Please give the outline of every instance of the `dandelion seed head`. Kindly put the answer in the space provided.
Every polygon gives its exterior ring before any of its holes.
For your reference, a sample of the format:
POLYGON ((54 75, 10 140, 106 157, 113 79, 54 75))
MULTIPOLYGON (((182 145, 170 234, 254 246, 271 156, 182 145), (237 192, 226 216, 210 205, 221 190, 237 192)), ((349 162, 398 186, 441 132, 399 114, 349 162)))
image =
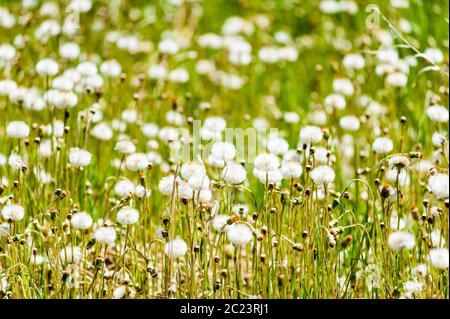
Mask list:
POLYGON ((79 167, 85 167, 89 165, 91 161, 92 157, 92 154, 91 154, 87 151, 83 149, 77 148, 70 148, 69 153, 69 162, 72 166, 79 167))
POLYGON ((248 244, 252 239, 253 235, 252 231, 248 225, 240 223, 236 223, 238 224, 233 224, 228 226, 226 230, 227 237, 230 242, 234 245, 236 246, 240 246, 248 244))
POLYGON ((13 221, 19 221, 23 219, 25 215, 25 211, 23 207, 21 205, 15 204, 8 204, 2 208, 2 215, 4 219, 9 220, 9 219, 13 221))
POLYGON ((36 71, 39 75, 46 76, 53 76, 57 74, 59 70, 59 66, 57 62, 52 59, 47 58, 39 61, 36 65, 36 71))
POLYGON ((191 176, 188 181, 188 184, 190 188, 195 191, 199 191, 205 189, 209 189, 210 185, 210 181, 209 177, 205 174, 197 174, 192 176, 191 176))
POLYGON ((125 139, 118 141, 115 146, 115 149, 121 153, 122 154, 131 154, 135 152, 136 150, 136 146, 130 141, 126 139, 125 139))
POLYGON ((447 248, 436 248, 431 250, 428 256, 428 259, 432 267, 436 268, 437 269, 448 269, 449 265, 449 252, 447 248))
POLYGON ((315 126, 307 126, 303 128, 302 128, 300 132, 300 141, 304 144, 312 144, 317 143, 321 141, 323 137, 323 133, 321 129, 319 127, 315 126))
POLYGON ((135 209, 131 207, 127 206, 120 208, 117 214, 117 222, 120 224, 125 225, 129 225, 136 224, 139 220, 139 212, 135 209))
POLYGON ((226 215, 216 215, 213 220, 212 226, 214 230, 219 232, 226 231, 228 221, 230 220, 230 216, 226 215))
POLYGON ((275 155, 270 153, 262 153, 258 155, 257 155, 254 161, 254 168, 261 172, 267 172, 275 170, 280 166, 279 158, 275 155))
POLYGON ((391 139, 387 137, 380 137, 375 139, 372 145, 372 147, 375 152, 380 154, 384 154, 388 153, 392 151, 394 147, 393 143, 391 139))
POLYGON ((365 65, 365 60, 362 55, 355 53, 357 54, 348 54, 344 57, 343 62, 344 67, 348 69, 355 69, 360 70, 358 69, 363 69, 365 65))
POLYGON ((116 237, 116 232, 114 228, 112 227, 102 227, 98 229, 97 229, 95 233, 95 240, 99 243, 101 244, 112 245, 115 243, 116 237))
POLYGON ((6 128, 6 132, 9 137, 19 139, 23 138, 28 137, 30 133, 30 130, 29 125, 22 121, 12 121, 10 122, 9 122, 6 128))
POLYGON ((128 170, 133 171, 142 171, 146 170, 149 164, 149 162, 146 154, 142 153, 135 153, 127 156, 125 160, 125 166, 128 170))
POLYGON ((325 101, 325 105, 334 109, 341 110, 345 108, 346 106, 346 102, 345 97, 340 94, 334 93, 327 96, 326 97, 324 103, 325 101))
POLYGON ((162 178, 161 179, 158 186, 159 190, 162 194, 167 196, 172 194, 174 186, 174 183, 180 179, 176 178, 174 175, 170 175, 162 178))
POLYGON ((289 146, 288 142, 284 139, 279 137, 271 137, 267 142, 267 148, 269 152, 274 154, 277 155, 281 155, 288 151, 289 147, 289 146))
POLYGON ((245 181, 247 177, 247 173, 244 167, 241 165, 237 163, 233 162, 229 162, 225 167, 223 170, 222 177, 226 182, 235 185, 243 183, 245 181))
POLYGON ((281 167, 281 171, 283 178, 287 179, 298 178, 302 175, 302 167, 299 163, 295 162, 285 162, 287 163, 283 163, 281 167))
POLYGON ((397 231, 392 233, 391 233, 388 238, 388 245, 391 249, 396 250, 411 250, 415 245, 415 240, 414 235, 404 231, 397 231))
MULTIPOLYGON (((177 189, 178 197, 181 199, 192 199, 194 195, 194 191, 188 183, 184 182, 179 182, 178 185, 177 189)), ((202 181, 199 182, 202 183, 202 181)))
POLYGON ((205 175, 206 171, 203 165, 198 161, 191 161, 182 165, 181 168, 180 172, 182 177, 187 180, 196 175, 205 175))
POLYGON ((92 226, 93 220, 91 216, 88 213, 84 212, 78 212, 72 216, 71 222, 72 226, 76 229, 84 230, 88 229, 92 226))
POLYGON ((441 105, 435 105, 431 106, 426 109, 426 113, 429 119, 434 122, 441 123, 445 123, 449 121, 449 110, 445 107, 441 105))
POLYGON ((447 143, 447 139, 446 132, 434 132, 432 136, 432 142, 435 147, 441 147, 447 143))
POLYGON ((429 177, 428 182, 428 186, 431 190, 434 195, 439 199, 444 199, 449 197, 449 178, 448 174, 437 173, 439 174, 432 175, 429 177))
POLYGON ((231 160, 235 157, 236 153, 236 149, 235 149, 234 145, 228 142, 218 142, 214 143, 211 149, 211 155, 216 159, 221 160, 226 162, 231 160))
POLYGON ((354 93, 354 88, 352 83, 349 79, 345 78, 338 78, 333 81, 333 88, 335 92, 341 94, 345 96, 352 96, 354 93))
POLYGON ((335 173, 333 169, 331 167, 324 165, 323 165, 315 167, 310 173, 310 176, 314 183, 317 184, 326 184, 331 183, 333 182, 335 177, 335 173))
POLYGON ((164 251, 166 255, 167 256, 175 259, 180 258, 186 255, 188 248, 188 247, 185 241, 181 239, 176 239, 169 242, 165 245, 164 251))
POLYGON ((2 222, 4 223, 0 223, 0 238, 2 237, 6 237, 10 235, 10 224, 7 222, 2 222))
POLYGON ((416 277, 421 277, 425 276, 428 272, 428 269, 426 265, 424 264, 420 264, 415 267, 414 267, 412 271, 412 275, 416 277))
POLYGON ((61 57, 70 60, 74 60, 79 57, 80 53, 80 48, 78 44, 73 42, 68 42, 61 44, 59 48, 59 53, 61 57))

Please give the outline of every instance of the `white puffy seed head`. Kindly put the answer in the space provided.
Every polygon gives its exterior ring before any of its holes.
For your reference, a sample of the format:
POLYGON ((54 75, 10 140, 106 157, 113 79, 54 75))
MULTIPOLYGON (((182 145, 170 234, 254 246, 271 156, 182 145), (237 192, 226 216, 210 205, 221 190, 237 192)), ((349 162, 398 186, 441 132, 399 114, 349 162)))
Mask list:
POLYGON ((246 180, 247 174, 247 173, 244 167, 240 164, 233 162, 229 162, 225 167, 223 170, 222 177, 226 182, 232 184, 236 184, 234 185, 240 184, 246 180))
POLYGON ((283 178, 287 179, 298 178, 302 175, 302 167, 299 163, 295 162, 287 162, 281 165, 281 171, 283 178))
POLYGON ((252 239, 253 238, 253 234, 251 229, 248 225, 240 223, 236 223, 238 224, 233 224, 228 226, 226 229, 227 237, 230 242, 236 246, 240 246, 248 244, 252 239))
POLYGON ((19 139, 28 137, 30 132, 30 128, 29 127, 25 122, 21 121, 11 121, 13 122, 9 122, 6 128, 6 132, 9 137, 19 139))
POLYGON ((397 231, 395 232, 390 234, 388 238, 388 245, 391 249, 396 250, 411 250, 415 245, 415 239, 413 234, 403 231, 397 231))
POLYGON ((77 167, 85 167, 89 165, 91 161, 92 157, 92 154, 91 154, 87 151, 83 149, 77 148, 70 148, 69 155, 69 162, 72 166, 77 167))
POLYGON ((209 189, 210 185, 210 180, 206 174, 197 174, 192 176, 191 176, 188 181, 188 185, 195 191, 199 191, 205 189, 209 189))
POLYGON ((226 215, 218 215, 214 217, 212 225, 214 230, 219 231, 217 232, 226 231, 227 226, 229 219, 230 221, 230 216, 226 215))
POLYGON ((118 151, 122 154, 126 154, 126 155, 134 153, 136 150, 136 146, 130 141, 125 139, 117 142, 115 148, 118 151))
POLYGON ((187 254, 188 247, 185 241, 181 239, 176 239, 169 242, 165 245, 164 251, 166 255, 168 257, 176 259, 182 257, 187 254))
POLYGON ((23 219, 25 214, 24 208, 20 205, 16 204, 8 204, 3 207, 1 214, 2 212, 2 217, 6 220, 19 221, 23 219))
POLYGON ((300 132, 300 139, 301 143, 306 144, 312 144, 317 143, 321 141, 323 137, 323 133, 321 129, 319 127, 315 126, 307 126, 303 128, 302 128, 300 132))
POLYGON ((36 65, 36 71, 39 75, 48 76, 53 76, 57 74, 59 70, 59 67, 57 62, 51 59, 41 59, 36 65))
POLYGON ((449 265, 449 252, 447 248, 437 248, 431 250, 428 256, 428 259, 432 267, 437 268, 435 269, 440 269, 445 270, 443 269, 448 269, 449 265))
POLYGON ((135 209, 131 207, 127 206, 120 208, 117 214, 117 222, 120 224, 125 225, 129 225, 136 224, 139 220, 139 212, 135 209))
POLYGON ((429 119, 432 121, 439 123, 445 123, 449 121, 449 109, 441 105, 434 105, 432 106, 431 106, 426 109, 426 113, 429 119))
POLYGON ((170 175, 168 176, 162 177, 160 181, 158 186, 159 190, 162 194, 167 196, 173 194, 171 193, 175 190, 176 192, 176 184, 174 185, 175 182, 179 180, 177 176, 177 179, 174 175, 170 175))
POLYGON ((116 232, 114 228, 112 227, 102 227, 98 229, 97 229, 95 233, 95 239, 98 243, 103 244, 112 245, 115 243, 116 237, 116 232))
POLYGON ((278 169, 280 165, 279 160, 277 156, 273 154, 261 153, 256 157, 254 161, 254 168, 262 172, 266 172, 278 169))
POLYGON ((270 137, 267 143, 267 148, 270 153, 277 155, 281 155, 288 151, 289 147, 288 143, 285 139, 277 137, 270 137))
POLYGON ((335 177, 335 173, 333 169, 331 167, 324 165, 323 165, 315 167, 310 173, 310 176, 314 183, 317 184, 327 184, 333 182, 335 177))
POLYGON ((429 177, 428 182, 428 186, 434 195, 439 199, 444 199, 449 197, 449 175, 447 174, 437 173, 439 174, 432 175, 429 177))
POLYGON ((143 153, 135 153, 128 156, 127 157, 125 161, 125 166, 128 170, 135 171, 142 171, 146 170, 149 164, 150 164, 148 160, 147 155, 143 153))
POLYGON ((203 175, 207 172, 206 171, 203 165, 198 161, 193 161, 183 164, 181 167, 180 173, 183 178, 188 180, 192 177, 196 175, 203 175))
POLYGON ((233 144, 226 142, 217 142, 212 146, 211 151, 211 155, 215 158, 226 162, 233 159, 234 158, 236 154, 236 150, 233 144))
POLYGON ((73 227, 77 229, 84 230, 88 229, 92 226, 93 220, 91 216, 88 213, 84 212, 80 212, 73 215, 71 221, 73 227))
POLYGON ((390 152, 393 150, 394 146, 394 145, 391 139, 387 137, 380 137, 375 139, 372 145, 374 152, 381 154, 385 154, 390 152))
POLYGON ((353 132, 359 130, 360 126, 360 122, 357 117, 350 115, 346 116, 343 116, 340 120, 339 122, 342 129, 353 132))

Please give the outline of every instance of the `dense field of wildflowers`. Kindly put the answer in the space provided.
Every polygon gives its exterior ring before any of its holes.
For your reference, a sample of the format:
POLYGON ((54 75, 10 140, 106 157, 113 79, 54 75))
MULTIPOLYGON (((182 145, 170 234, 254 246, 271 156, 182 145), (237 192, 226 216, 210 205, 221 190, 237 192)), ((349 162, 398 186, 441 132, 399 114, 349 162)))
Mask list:
POLYGON ((402 0, 367 1, 349 0, 167 0, 155 1, 93 0, 23 1, 0 1, 0 298, 449 298, 449 143, 448 1, 402 0))

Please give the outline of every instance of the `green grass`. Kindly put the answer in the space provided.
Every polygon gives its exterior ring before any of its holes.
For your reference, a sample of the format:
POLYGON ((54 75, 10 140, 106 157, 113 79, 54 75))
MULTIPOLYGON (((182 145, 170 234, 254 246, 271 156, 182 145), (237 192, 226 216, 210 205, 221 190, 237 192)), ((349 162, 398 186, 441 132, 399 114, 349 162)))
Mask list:
MULTIPOLYGON (((58 62, 60 74, 86 60, 94 61, 98 67, 104 60, 115 59, 121 64, 123 79, 104 77, 104 85, 95 92, 77 92, 78 102, 75 108, 59 109, 47 104, 43 110, 33 111, 0 95, 0 155, 4 155, 6 163, 0 166, 0 211, 10 203, 19 204, 26 210, 24 218, 16 222, 0 214, 0 222, 10 225, 10 232, 0 236, 0 297, 13 298, 276 298, 449 298, 448 269, 433 268, 428 259, 432 246, 430 234, 437 230, 444 241, 436 245, 448 249, 448 199, 438 199, 427 187, 429 173, 421 174, 414 166, 422 159, 430 160, 436 172, 448 174, 448 133, 442 147, 433 146, 432 136, 435 131, 448 131, 448 123, 432 122, 424 112, 429 105, 438 104, 448 107, 448 1, 411 1, 408 9, 394 9, 388 1, 376 1, 384 15, 395 27, 395 31, 381 18, 379 28, 393 37, 393 47, 402 59, 416 55, 415 51, 394 33, 397 29, 420 53, 433 46, 443 51, 444 61, 438 65, 444 72, 425 70, 432 64, 420 57, 409 69, 407 85, 398 89, 386 84, 385 77, 376 74, 376 53, 382 46, 367 25, 366 1, 357 1, 357 13, 324 14, 319 8, 319 1, 231 1, 223 0, 190 2, 178 7, 166 1, 122 1, 118 21, 109 13, 108 1, 94 1, 92 9, 80 16, 80 28, 73 37, 62 33, 40 44, 34 32, 47 18, 39 14, 39 8, 25 9, 20 2, 0 1, 0 6, 28 23, 0 29, 0 44, 14 44, 16 52, 12 61, 3 64, 0 55, 0 81, 11 78, 21 87, 37 88, 42 96, 47 89, 47 77, 37 74, 35 67, 40 59, 51 58, 58 62), (175 193, 165 197, 158 189, 159 181, 170 172, 179 174, 183 162, 171 161, 168 142, 142 135, 141 123, 156 123, 160 128, 170 126, 165 117, 170 110, 202 122, 210 116, 222 116, 230 128, 250 128, 255 118, 265 118, 270 128, 277 128, 291 149, 305 153, 299 141, 299 131, 307 125, 315 125, 309 116, 316 110, 327 111, 326 123, 319 125, 328 135, 314 147, 324 147, 332 153, 327 163, 335 170, 336 178, 325 190, 324 199, 314 199, 321 187, 312 181, 309 169, 318 165, 313 155, 302 165, 302 176, 273 185, 262 183, 253 175, 253 162, 246 162, 247 178, 241 185, 228 185, 221 177, 222 171, 207 164, 206 171, 212 182, 213 200, 201 203, 196 200, 179 201, 175 193), (241 36, 252 46, 250 65, 232 65, 225 49, 213 50, 200 47, 196 40, 204 33, 220 34, 225 20, 237 14, 253 25, 254 33, 241 36), (114 145, 125 136, 135 144, 137 153, 150 153, 149 140, 156 140, 162 161, 138 172, 114 165, 124 160, 114 145), (126 109, 138 110, 137 120, 124 124, 124 131, 113 129, 113 137, 105 142, 90 135, 94 124, 79 118, 82 111, 91 110, 95 102, 101 106, 102 122, 112 125, 126 109), (391 202, 384 197, 381 190, 399 186, 385 178, 389 157, 400 153, 409 158, 409 185, 400 187, 399 200, 391 202), (298 50, 298 58, 292 62, 263 63, 258 57, 259 48, 266 46, 282 46, 274 41, 276 31, 285 31, 292 37, 291 45, 298 50), (251 242, 242 246, 231 245, 227 233, 213 230, 214 214, 229 215, 234 223, 247 223, 254 233, 251 242), (201 59, 213 60, 217 70, 241 76, 246 83, 238 90, 229 89, 196 72, 196 62, 201 59), (189 72, 190 79, 185 84, 151 80, 147 74, 148 66, 165 60, 170 71, 181 66, 189 72), (330 111, 325 106, 325 98, 333 92, 333 79, 342 77, 350 79, 356 92, 346 97, 346 109, 330 111), (406 224, 404 229, 415 237, 414 249, 394 251, 386 242, 396 227, 390 223, 393 215, 399 215, 406 224), (104 39, 111 30, 133 35, 150 46, 148 51, 131 54, 104 39), (161 54, 157 48, 163 32, 174 30, 188 38, 188 46, 175 55, 161 54), (117 196, 114 185, 124 177, 152 192, 142 200, 135 194, 117 196), (68 165, 69 151, 73 147, 84 148, 92 154, 92 161, 84 170, 68 165), (181 258, 168 258, 164 252, 164 244, 177 237, 187 242, 187 253, 181 258), (124 206, 132 206, 140 212, 138 224, 126 226, 117 223, 117 211, 124 206), (17 140, 5 133, 8 122, 22 120, 31 127, 29 136, 17 140), (118 237, 112 246, 96 242, 94 233, 105 223, 115 228, 118 237), (384 106, 387 114, 366 116, 367 110, 358 105, 358 97, 365 95, 384 106), (70 218, 82 210, 93 216, 93 225, 84 231, 73 229, 70 218), (366 60, 362 70, 346 70, 341 61, 347 53, 360 53, 366 60), (77 43, 83 53, 71 62, 58 54, 61 44, 69 41, 77 43), (374 154, 372 142, 384 134, 393 140, 394 148, 386 154, 374 154), (78 263, 66 263, 59 252, 70 245, 80 247, 82 256, 78 263), (357 132, 346 132, 339 124, 340 117, 354 114, 362 124, 357 132), (64 121, 68 129, 59 139, 40 129, 56 120, 64 121), (47 158, 38 157, 38 143, 50 138, 57 149, 47 158), (6 161, 13 152, 29 159, 23 169, 14 170, 6 161), (298 123, 288 123, 276 115, 295 111, 301 119, 298 123), (49 184, 37 179, 34 169, 44 170, 53 177, 49 184), (267 29, 257 27, 256 15, 266 15, 271 23, 267 29), (231 207, 236 204, 246 204, 249 210, 246 215, 233 214, 231 207), (353 135, 353 156, 346 156, 345 135, 353 135), (407 35, 398 26, 401 18, 411 23, 412 31, 407 35), (424 263, 429 271, 423 276, 415 275, 413 269, 424 263), (143 16, 132 22, 127 13, 137 7, 143 16), (421 284, 421 289, 412 293, 405 283, 411 281, 421 284), (28 39, 22 49, 14 42, 19 34, 28 39), (201 110, 200 102, 211 102, 211 110, 201 110), (35 255, 43 257, 44 263, 32 263, 35 255), (194 58, 182 58, 187 51, 196 52, 194 58), (103 22, 103 30, 93 30, 96 22, 103 22), (349 43, 346 49, 337 48, 344 42, 349 43), (64 191, 64 196, 56 196, 57 189, 64 191), (155 20, 150 19, 148 12, 154 12, 155 20), (431 214, 437 207, 441 214, 431 214), (420 158, 409 152, 420 152, 420 158)), ((61 12, 53 18, 62 24, 67 1, 56 1, 61 12)), ((191 129, 186 120, 180 127, 191 129)))

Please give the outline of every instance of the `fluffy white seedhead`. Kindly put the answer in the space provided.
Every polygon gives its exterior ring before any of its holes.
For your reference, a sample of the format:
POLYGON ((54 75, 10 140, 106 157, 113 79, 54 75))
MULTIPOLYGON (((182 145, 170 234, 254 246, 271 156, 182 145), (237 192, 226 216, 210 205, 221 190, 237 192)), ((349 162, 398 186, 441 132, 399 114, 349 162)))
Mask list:
POLYGON ((302 167, 299 163, 295 162, 285 162, 287 163, 283 163, 281 167, 281 171, 283 178, 287 179, 298 178, 302 175, 302 167))
POLYGON ((325 184, 333 182, 335 178, 335 174, 334 170, 330 167, 325 165, 315 167, 310 173, 310 176, 314 183, 319 184, 325 184))
POLYGON ((120 224, 125 225, 129 225, 136 224, 139 220, 139 212, 135 209, 131 207, 125 206, 127 207, 123 207, 118 211, 117 216, 117 222, 120 224))
POLYGON ((279 168, 280 164, 279 160, 277 156, 273 154, 262 153, 257 156, 256 157, 254 161, 254 167, 259 171, 263 172, 267 172, 275 170, 279 168))
POLYGON ((41 59, 36 65, 36 71, 39 75, 48 76, 53 76, 57 74, 59 70, 59 67, 57 62, 52 59, 41 59))
POLYGON ((213 229, 219 232, 224 231, 226 230, 227 224, 230 219, 230 216, 226 215, 218 215, 214 217, 212 225, 213 229))
POLYGON ((91 216, 88 213, 84 212, 80 212, 73 215, 71 221, 72 226, 77 229, 84 230, 88 229, 92 226, 93 220, 91 216))
POLYGON ((413 234, 403 231, 397 231, 392 233, 391 233, 388 238, 388 245, 391 249, 396 250, 411 250, 415 245, 415 239, 413 234))
POLYGON ((184 256, 187 252, 188 247, 185 241, 180 239, 175 239, 175 240, 168 242, 165 246, 164 251, 166 255, 167 256, 176 259, 184 256))
POLYGON ((100 227, 95 233, 95 238, 98 243, 103 244, 107 244, 111 245, 115 243, 116 237, 116 233, 114 228, 112 227, 100 227))
POLYGON ((87 151, 83 149, 77 148, 70 148, 69 153, 69 162, 72 166, 77 167, 85 167, 89 165, 91 161, 92 157, 92 154, 87 151))
POLYGON ((426 113, 429 119, 432 121, 440 123, 445 123, 449 121, 449 110, 445 107, 441 105, 435 105, 431 106, 426 109, 426 113))
MULTIPOLYGON (((174 183, 176 183, 179 179, 179 178, 172 174, 173 175, 169 175, 162 178, 161 179, 158 186, 159 190, 162 194, 167 196, 172 194, 172 193, 174 189, 174 183)), ((176 190, 176 184, 175 186, 175 192, 176 190)))
POLYGON ((212 146, 211 151, 211 155, 215 158, 226 162, 231 160, 235 157, 236 153, 236 150, 233 144, 226 142, 217 142, 212 146))
POLYGON ((346 106, 346 102, 345 97, 340 94, 334 93, 327 96, 326 95, 325 102, 324 100, 326 106, 339 110, 341 110, 345 108, 346 106))
POLYGON ((135 191, 135 184, 129 180, 127 179, 123 179, 119 181, 118 181, 114 187, 114 191, 118 196, 123 197, 135 191))
POLYGON ((345 130, 353 132, 359 130, 360 126, 360 122, 356 116, 348 115, 349 116, 344 116, 341 118, 340 119, 339 123, 341 128, 345 130))
POLYGON ((447 248, 437 248, 431 250, 428 256, 428 259, 432 267, 439 269, 448 269, 449 267, 449 252, 447 248))
POLYGON ((192 176, 191 176, 188 181, 188 185, 195 191, 201 191, 199 190, 209 189, 210 185, 210 180, 206 174, 197 174, 192 176))
POLYGON ((449 197, 449 175, 447 174, 437 173, 439 174, 432 175, 429 177, 428 182, 428 186, 434 195, 439 199, 444 199, 449 197))
POLYGON ((394 146, 392 141, 390 138, 386 137, 380 137, 376 139, 375 139, 372 145, 373 151, 379 154, 384 154, 388 153, 392 151, 394 146))
POLYGON ((206 171, 203 165, 198 161, 193 161, 185 163, 181 167, 180 174, 184 179, 189 180, 192 176, 199 175, 203 175, 207 172, 206 171))
POLYGON ((226 231, 227 233, 227 237, 230 242, 236 246, 240 246, 248 244, 252 239, 253 236, 251 228, 247 225, 245 224, 239 223, 237 224, 233 224, 227 227, 226 231))
POLYGON ((289 146, 288 142, 284 139, 279 137, 271 137, 267 142, 267 150, 271 153, 277 155, 281 155, 288 151, 289 147, 289 146))
POLYGON ((317 143, 321 141, 323 137, 323 134, 322 129, 316 126, 307 126, 303 128, 302 128, 300 132, 300 142, 304 144, 312 144, 317 143))
POLYGON ((22 121, 12 121, 10 122, 9 122, 6 128, 6 132, 9 137, 14 138, 20 139, 23 138, 28 137, 30 130, 29 126, 24 122, 22 121))
POLYGON ((128 156, 127 157, 125 161, 125 165, 128 170, 135 171, 141 171, 146 170, 149 164, 149 162, 146 154, 142 153, 135 153, 128 156))
POLYGON ((15 204, 8 204, 3 207, 2 212, 2 217, 6 220, 19 221, 24 218, 25 213, 24 209, 21 205, 15 204))
POLYGON ((228 183, 233 184, 235 185, 240 184, 246 180, 247 174, 247 173, 243 165, 233 162, 229 162, 225 167, 222 174, 222 178, 228 183))

